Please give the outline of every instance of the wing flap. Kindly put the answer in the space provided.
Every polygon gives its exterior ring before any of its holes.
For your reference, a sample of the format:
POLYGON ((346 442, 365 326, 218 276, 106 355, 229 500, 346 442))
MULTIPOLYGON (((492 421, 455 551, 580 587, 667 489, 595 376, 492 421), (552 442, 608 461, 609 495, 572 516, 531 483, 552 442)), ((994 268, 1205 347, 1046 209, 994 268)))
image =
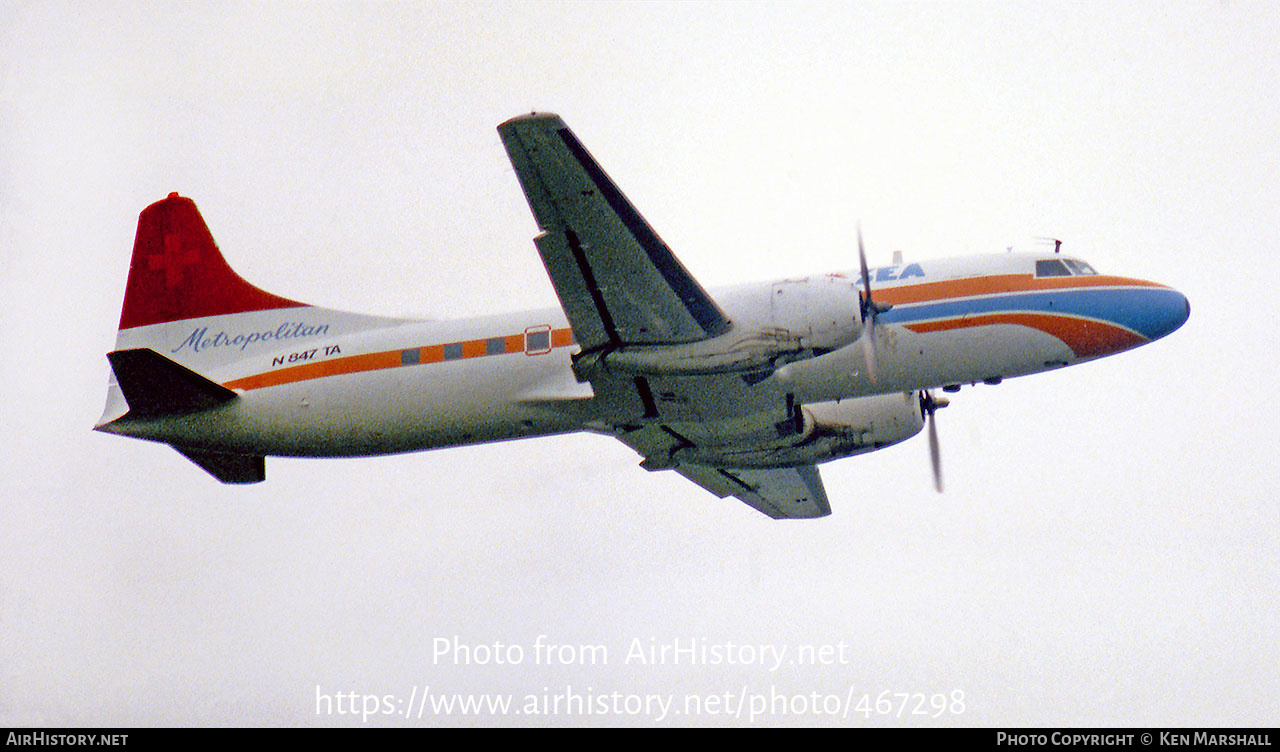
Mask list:
POLYGON ((535 241, 578 341, 585 350, 625 344, 666 344, 697 341, 722 334, 730 324, 715 302, 694 279, 558 116, 534 113, 505 122, 498 129, 539 227, 545 232, 535 241))
POLYGON ((580 246, 576 249, 569 243, 574 237, 568 230, 539 235, 534 242, 573 331, 575 340, 586 350, 595 349, 604 344, 617 344, 621 341, 608 307, 586 259, 578 260, 582 253, 580 246))
POLYGON ((828 516, 831 512, 819 472, 814 465, 779 468, 720 468, 697 465, 680 465, 675 471, 719 497, 733 496, 773 519, 809 519, 828 516))

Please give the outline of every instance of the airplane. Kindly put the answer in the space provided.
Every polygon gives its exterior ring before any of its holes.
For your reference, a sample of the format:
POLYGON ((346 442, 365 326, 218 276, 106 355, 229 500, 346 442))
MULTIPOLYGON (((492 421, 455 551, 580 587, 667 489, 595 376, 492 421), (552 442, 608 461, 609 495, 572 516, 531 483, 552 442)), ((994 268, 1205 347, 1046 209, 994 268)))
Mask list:
POLYGON ((95 430, 168 444, 225 484, 264 481, 266 456, 319 457, 378 455, 582 431, 614 436, 642 456, 645 470, 672 470, 720 498, 733 497, 772 518, 816 518, 832 512, 816 465, 898 444, 928 427, 935 486, 942 491, 935 413, 961 385, 999 381, 1081 363, 1147 344, 1178 329, 1189 317, 1189 302, 1179 291, 1153 282, 1101 274, 1086 262, 1059 252, 993 254, 922 261, 870 268, 858 229, 859 270, 709 290, 696 281, 558 115, 532 112, 499 125, 499 134, 541 233, 533 239, 562 307, 452 321, 416 320, 356 314, 312 306, 266 292, 243 280, 224 260, 193 201, 174 193, 141 211, 126 287, 105 410, 95 430))

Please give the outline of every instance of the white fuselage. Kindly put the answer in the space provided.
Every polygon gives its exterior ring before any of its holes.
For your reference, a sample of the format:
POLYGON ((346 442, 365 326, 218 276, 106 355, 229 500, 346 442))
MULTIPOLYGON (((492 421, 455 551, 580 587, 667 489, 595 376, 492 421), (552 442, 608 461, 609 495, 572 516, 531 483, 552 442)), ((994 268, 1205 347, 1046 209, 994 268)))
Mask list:
MULTIPOLYGON (((374 455, 582 430, 603 430, 629 418, 595 397, 592 387, 575 376, 573 356, 578 350, 563 312, 557 308, 456 321, 409 321, 359 316, 310 306, 185 320, 121 330, 116 349, 144 346, 238 393, 241 398, 203 413, 139 420, 121 419, 128 407, 114 384, 99 428, 142 438, 246 454, 309 456, 374 455)), ((604 356, 603 366, 625 374, 652 374, 678 379, 689 373, 754 371, 761 376, 749 386, 765 397, 815 404, 1013 377, 1077 363, 1150 341, 1179 326, 1186 317, 1186 299, 1169 288, 1138 280, 1092 275, 1036 277, 1036 262, 1053 256, 1006 255, 923 262, 871 270, 875 300, 895 306, 878 319, 879 372, 871 379, 860 347, 859 274, 851 273, 728 288, 711 293, 732 323, 730 331, 699 349, 640 348, 604 356)), ((732 420, 743 407, 711 404, 695 407, 699 421, 732 420)))

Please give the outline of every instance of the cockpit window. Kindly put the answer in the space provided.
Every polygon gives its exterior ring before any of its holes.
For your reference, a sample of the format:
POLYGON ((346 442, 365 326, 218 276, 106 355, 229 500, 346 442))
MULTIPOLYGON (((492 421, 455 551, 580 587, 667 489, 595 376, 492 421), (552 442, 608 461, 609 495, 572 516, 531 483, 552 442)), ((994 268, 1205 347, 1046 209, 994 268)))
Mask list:
POLYGON ((1071 272, 1061 260, 1054 259, 1052 260, 1042 260, 1036 261, 1035 272, 1035 277, 1052 277, 1071 276, 1071 272))
POLYGON ((1090 265, 1082 261, 1074 259, 1063 259, 1067 265, 1075 274, 1082 275, 1096 275, 1097 273, 1090 265))

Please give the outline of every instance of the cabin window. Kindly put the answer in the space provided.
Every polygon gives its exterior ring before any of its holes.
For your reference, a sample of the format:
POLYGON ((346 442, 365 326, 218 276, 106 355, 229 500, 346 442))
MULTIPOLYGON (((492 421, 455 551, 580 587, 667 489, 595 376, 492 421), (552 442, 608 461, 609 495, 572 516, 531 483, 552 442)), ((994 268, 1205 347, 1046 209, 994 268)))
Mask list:
POLYGON ((1066 265, 1061 260, 1054 259, 1036 261, 1035 272, 1035 277, 1049 277, 1072 276, 1066 265))
POLYGON ((543 325, 526 328, 525 333, 526 341, 525 350, 527 354, 532 355, 549 353, 552 349, 551 336, 551 329, 549 325, 543 325))
POLYGON ((1082 261, 1074 259, 1063 259, 1067 266, 1077 275, 1096 275, 1097 273, 1090 265, 1082 261))

